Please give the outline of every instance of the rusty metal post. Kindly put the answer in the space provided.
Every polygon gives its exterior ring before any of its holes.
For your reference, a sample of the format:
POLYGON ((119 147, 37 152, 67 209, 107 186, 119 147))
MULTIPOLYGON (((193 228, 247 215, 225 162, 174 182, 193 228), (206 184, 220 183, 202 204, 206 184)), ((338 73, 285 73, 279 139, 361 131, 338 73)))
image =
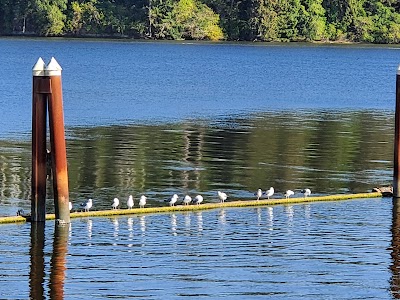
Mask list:
POLYGON ((46 86, 47 80, 45 77, 45 63, 40 57, 33 68, 32 117, 32 158, 31 197, 31 218, 32 222, 40 222, 45 221, 46 181, 46 159, 47 155, 46 150, 46 132, 47 110, 47 103, 46 86))
POLYGON ((399 179, 400 171, 400 165, 399 167, 400 160, 400 156, 399 158, 400 152, 400 65, 397 70, 396 81, 396 100, 395 121, 394 154, 394 158, 393 193, 393 197, 398 198, 400 197, 400 177, 399 179))
POLYGON ((66 147, 64 127, 62 88, 61 73, 62 69, 53 56, 46 68, 46 75, 50 77, 51 91, 49 95, 49 123, 50 131, 51 153, 52 160, 53 184, 56 222, 60 224, 70 223, 69 199, 68 178, 67 164, 66 147))

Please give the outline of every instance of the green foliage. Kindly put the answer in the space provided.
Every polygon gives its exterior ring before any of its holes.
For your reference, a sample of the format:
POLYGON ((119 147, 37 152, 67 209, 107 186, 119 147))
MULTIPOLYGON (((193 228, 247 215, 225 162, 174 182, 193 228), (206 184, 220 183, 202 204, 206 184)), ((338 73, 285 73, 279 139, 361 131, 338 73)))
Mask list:
POLYGON ((93 0, 82 3, 76 1, 72 2, 71 5, 69 20, 68 25, 68 31, 75 35, 88 34, 94 34, 99 33, 102 28, 104 17, 101 11, 97 8, 97 0, 93 0))
POLYGON ((165 37, 179 40, 180 39, 194 39, 201 40, 205 39, 212 40, 218 40, 223 38, 223 34, 221 29, 218 25, 219 20, 219 16, 212 11, 209 7, 195 0, 180 0, 174 4, 172 10, 163 21, 162 26, 164 28, 163 33, 165 37))
POLYGON ((62 35, 65 24, 66 16, 64 12, 66 9, 67 0, 56 0, 52 1, 48 0, 35 0, 33 3, 33 9, 32 14, 35 16, 37 29, 39 34, 47 36, 52 35, 62 35))
POLYGON ((304 24, 302 28, 302 32, 307 40, 321 40, 327 38, 326 26, 326 18, 325 16, 326 12, 322 4, 322 0, 309 0, 305 1, 302 13, 304 24))
POLYGON ((256 1, 255 14, 250 18, 251 27, 255 28, 255 32, 256 38, 261 40, 268 41, 272 41, 278 39, 278 30, 279 26, 278 21, 279 21, 278 14, 276 10, 277 5, 275 1, 266 0, 266 1, 260 0, 262 1, 256 1))
POLYGON ((218 40, 297 41, 301 40, 314 41, 324 40, 381 43, 400 43, 400 3, 396 0, 134 0, 13 0, 0 0, 0 34, 34 34, 44 36, 58 36, 67 35, 86 36, 99 35, 132 37, 136 38, 218 40))
POLYGON ((278 37, 283 41, 288 41, 295 40, 298 34, 298 23, 300 15, 300 9, 301 9, 299 0, 280 0, 277 8, 278 14, 278 37))

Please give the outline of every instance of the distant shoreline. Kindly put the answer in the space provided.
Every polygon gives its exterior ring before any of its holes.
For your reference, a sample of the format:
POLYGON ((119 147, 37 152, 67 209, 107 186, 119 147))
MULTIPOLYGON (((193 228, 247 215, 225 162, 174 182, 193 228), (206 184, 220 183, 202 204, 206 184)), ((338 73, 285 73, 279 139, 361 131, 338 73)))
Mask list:
POLYGON ((81 36, 40 36, 32 34, 17 34, 13 35, 0 35, 0 39, 38 40, 60 40, 89 41, 108 41, 113 42, 117 41, 124 42, 153 43, 190 44, 233 45, 261 45, 259 46, 268 45, 295 45, 320 46, 349 46, 372 47, 383 47, 400 48, 400 44, 383 44, 356 42, 346 40, 334 41, 272 41, 268 42, 262 41, 245 41, 223 40, 218 41, 202 40, 180 40, 158 39, 135 38, 122 36, 97 35, 81 36))

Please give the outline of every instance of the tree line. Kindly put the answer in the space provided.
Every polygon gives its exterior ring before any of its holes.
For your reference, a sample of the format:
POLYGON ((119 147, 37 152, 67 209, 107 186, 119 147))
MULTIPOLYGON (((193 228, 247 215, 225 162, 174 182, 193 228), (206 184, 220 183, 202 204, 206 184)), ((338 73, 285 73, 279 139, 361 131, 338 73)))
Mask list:
POLYGON ((0 0, 0 35, 68 36, 73 37, 111 37, 180 40, 226 40, 249 41, 338 41, 381 43, 400 43, 400 1, 396 0, 75 0, 0 0))

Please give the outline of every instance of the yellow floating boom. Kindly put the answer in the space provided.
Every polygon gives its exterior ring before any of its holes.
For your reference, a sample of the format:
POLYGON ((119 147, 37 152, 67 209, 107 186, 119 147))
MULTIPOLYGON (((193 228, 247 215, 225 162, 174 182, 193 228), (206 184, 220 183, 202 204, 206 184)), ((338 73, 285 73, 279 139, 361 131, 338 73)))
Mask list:
MULTIPOLYGON (((323 201, 335 201, 368 198, 375 198, 382 197, 382 194, 378 192, 371 192, 373 193, 342 194, 323 196, 317 196, 304 198, 302 197, 285 199, 255 200, 244 200, 221 203, 208 203, 197 205, 186 205, 155 207, 124 209, 81 212, 74 212, 70 213, 70 218, 91 217, 103 217, 119 215, 146 214, 179 211, 190 211, 205 210, 226 207, 241 207, 260 206, 273 205, 288 204, 312 202, 323 201)), ((10 217, 0 217, 0 224, 5 223, 27 222, 27 218, 20 216, 12 216, 10 217)), ((46 220, 55 220, 55 214, 46 214, 46 220)))

